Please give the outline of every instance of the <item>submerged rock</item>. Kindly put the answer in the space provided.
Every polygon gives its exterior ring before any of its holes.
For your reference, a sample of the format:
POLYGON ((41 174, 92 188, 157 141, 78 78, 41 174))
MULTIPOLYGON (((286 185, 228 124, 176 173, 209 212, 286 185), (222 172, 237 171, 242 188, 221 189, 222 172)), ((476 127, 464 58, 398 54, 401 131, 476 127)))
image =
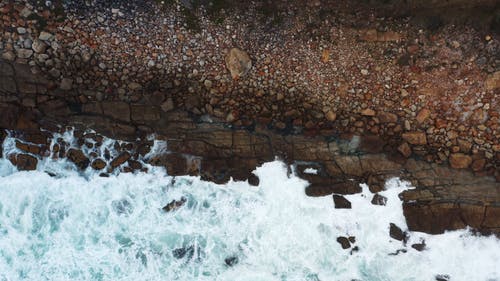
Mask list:
POLYGON ((239 260, 237 256, 232 256, 225 258, 225 264, 230 267, 235 265, 238 264, 239 260))
POLYGON ((449 275, 445 274, 439 274, 435 276, 435 280, 438 281, 447 281, 451 280, 449 275))
POLYGON ((411 247, 418 251, 422 251, 425 250, 426 246, 425 241, 420 242, 422 243, 416 243, 411 245, 411 247))
POLYGON ((176 210, 182 206, 187 202, 187 198, 183 197, 182 196, 180 200, 173 200, 161 209, 164 210, 166 212, 170 212, 176 210))

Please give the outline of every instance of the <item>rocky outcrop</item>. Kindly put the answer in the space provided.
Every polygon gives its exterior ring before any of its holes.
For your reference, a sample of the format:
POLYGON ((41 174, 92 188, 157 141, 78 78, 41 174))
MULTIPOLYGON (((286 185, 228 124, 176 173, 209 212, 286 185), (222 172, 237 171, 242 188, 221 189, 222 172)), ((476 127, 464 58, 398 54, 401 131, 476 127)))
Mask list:
MULTIPOLYGON (((403 135, 404 140, 413 145, 413 158, 404 157, 399 146, 401 139, 389 139, 367 133, 363 135, 326 131, 319 135, 294 134, 285 130, 270 130, 267 126, 257 122, 228 126, 223 115, 219 118, 171 108, 164 111, 162 101, 170 98, 164 94, 155 94, 148 98, 134 101, 89 101, 84 97, 98 94, 76 90, 63 92, 39 75, 33 75, 26 65, 0 62, 0 79, 13 82, 1 84, 0 99, 1 120, 0 128, 13 130, 19 140, 18 148, 24 152, 9 159, 21 169, 34 169, 38 159, 44 155, 43 151, 48 149, 46 131, 61 132, 68 126, 74 126, 78 129, 92 128, 100 134, 114 138, 132 141, 131 146, 116 147, 122 153, 115 157, 100 155, 94 159, 87 158, 78 148, 70 147, 62 141, 53 146, 51 153, 60 157, 67 157, 80 168, 104 169, 108 162, 113 169, 122 166, 133 167, 137 157, 146 155, 151 148, 145 136, 154 132, 158 138, 168 141, 168 152, 149 159, 150 164, 164 166, 171 175, 199 175, 204 179, 220 183, 226 183, 231 177, 235 180, 245 180, 258 185, 258 180, 251 172, 259 165, 278 157, 288 164, 294 165, 299 176, 311 182, 304 192, 312 196, 319 196, 357 193, 361 191, 358 183, 367 183, 374 194, 382 190, 386 179, 397 176, 412 182, 416 189, 405 191, 401 196, 409 229, 434 233, 470 226, 482 232, 500 233, 500 185, 493 177, 483 171, 475 172, 469 169, 455 169, 449 166, 426 162, 418 152, 419 147, 429 142, 422 132, 409 132, 403 135), (316 174, 306 173, 307 168, 316 169, 316 174)), ((473 165, 481 158, 465 158, 457 152, 450 158, 456 160, 457 168, 473 165)), ((391 113, 377 113, 378 120, 394 124, 399 117, 391 113)), ((85 145, 86 137, 99 144, 99 135, 84 135, 80 132, 81 145, 85 145)), ((196 107, 201 107, 200 102, 194 98, 185 100, 196 107)), ((494 174, 498 175, 497 167, 491 165, 494 174)), ((134 171, 132 167, 121 171, 134 171)), ((375 203, 382 203, 382 199, 376 199, 375 203)), ((492 162, 497 165, 499 159, 492 162)), ((468 145, 462 144, 464 150, 468 145)))

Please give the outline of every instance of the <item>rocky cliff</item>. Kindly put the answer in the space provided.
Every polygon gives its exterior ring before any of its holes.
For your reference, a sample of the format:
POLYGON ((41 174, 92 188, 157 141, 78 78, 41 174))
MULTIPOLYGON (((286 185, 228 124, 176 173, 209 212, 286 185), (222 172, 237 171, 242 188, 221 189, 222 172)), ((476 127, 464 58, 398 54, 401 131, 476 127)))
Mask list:
POLYGON ((177 110, 163 103, 168 97, 157 94, 137 102, 111 101, 88 101, 76 92, 54 87, 52 83, 40 75, 33 74, 27 65, 0 61, 0 111, 2 115, 0 128, 9 130, 19 141, 15 144, 23 153, 6 156, 21 169, 34 169, 38 160, 49 155, 67 158, 83 170, 89 166, 105 174, 115 169, 121 169, 124 173, 144 168, 134 160, 150 151, 151 142, 146 136, 154 132, 157 139, 167 140, 169 150, 148 160, 151 164, 165 166, 171 175, 200 175, 205 179, 220 183, 227 182, 231 177, 236 180, 248 180, 255 185, 259 181, 250 172, 259 164, 279 158, 294 167, 299 175, 310 182, 305 192, 311 196, 328 196, 332 194, 350 194, 360 192, 359 182, 368 184, 375 197, 384 187, 384 180, 396 176, 411 181, 416 188, 402 193, 404 212, 410 230, 438 233, 448 230, 469 226, 484 233, 500 233, 500 184, 491 176, 473 174, 470 170, 458 169, 403 156, 397 148, 377 135, 334 134, 323 136, 311 136, 279 133, 257 123, 244 127, 238 127, 208 115, 197 116, 182 110, 177 110), (98 146, 101 135, 131 141, 117 148, 123 152, 113 157, 95 153, 87 156, 82 153, 82 147, 92 148, 98 146), (52 136, 52 132, 66 131, 66 126, 75 126, 80 147, 70 147, 61 140, 56 140, 56 145, 50 146, 48 141, 52 136), (85 134, 85 129, 95 129, 97 133, 85 134), (316 174, 306 173, 307 168, 316 169, 316 174))

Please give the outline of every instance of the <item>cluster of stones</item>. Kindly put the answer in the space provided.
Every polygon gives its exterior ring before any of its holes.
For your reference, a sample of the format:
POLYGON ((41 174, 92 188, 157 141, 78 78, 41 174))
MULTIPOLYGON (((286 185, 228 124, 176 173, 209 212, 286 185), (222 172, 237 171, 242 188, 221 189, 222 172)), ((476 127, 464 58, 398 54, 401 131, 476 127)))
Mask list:
MULTIPOLYGON (((128 121, 124 103, 149 103, 161 106, 153 108, 134 107, 154 120, 159 116, 157 109, 166 111, 181 107, 197 115, 210 114, 238 126, 252 126, 256 123, 264 124, 282 132, 329 135, 336 132, 379 135, 386 139, 392 139, 402 155, 420 157, 430 162, 449 163, 455 168, 469 168, 480 174, 495 175, 500 159, 500 117, 498 95, 500 83, 498 38, 463 27, 448 26, 435 33, 414 26, 405 21, 376 18, 373 14, 353 16, 343 10, 316 2, 304 7, 294 3, 286 7, 286 21, 278 27, 263 23, 255 26, 255 12, 251 9, 235 14, 227 14, 222 25, 213 24, 202 14, 200 18, 203 28, 197 33, 187 30, 176 9, 160 9, 153 3, 139 4, 132 1, 128 4, 96 3, 80 7, 70 2, 64 22, 55 21, 54 11, 43 7, 34 7, 22 0, 0 4, 2 14, 0 51, 3 59, 29 65, 31 72, 43 73, 59 94, 69 95, 89 113, 104 110, 114 117, 128 121), (42 19, 48 23, 43 31, 36 28, 42 19), (93 108, 96 101, 108 104, 101 109, 93 108), (361 26, 359 17, 366 19, 361 26)), ((24 98, 23 103, 34 107, 48 98, 38 95, 37 89, 26 89, 37 95, 24 98)), ((15 93, 13 82, 1 81, 0 93, 15 93)))

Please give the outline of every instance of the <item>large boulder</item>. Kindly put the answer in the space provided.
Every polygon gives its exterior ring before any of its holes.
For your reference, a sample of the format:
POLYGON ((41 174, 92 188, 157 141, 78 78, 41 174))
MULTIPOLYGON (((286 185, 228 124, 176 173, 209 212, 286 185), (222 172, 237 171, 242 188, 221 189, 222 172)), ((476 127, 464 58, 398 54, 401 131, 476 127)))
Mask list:
POLYGON ((251 69, 252 65, 251 59, 247 53, 237 48, 234 48, 230 50, 225 59, 226 65, 233 79, 237 79, 247 74, 250 69, 251 69))

